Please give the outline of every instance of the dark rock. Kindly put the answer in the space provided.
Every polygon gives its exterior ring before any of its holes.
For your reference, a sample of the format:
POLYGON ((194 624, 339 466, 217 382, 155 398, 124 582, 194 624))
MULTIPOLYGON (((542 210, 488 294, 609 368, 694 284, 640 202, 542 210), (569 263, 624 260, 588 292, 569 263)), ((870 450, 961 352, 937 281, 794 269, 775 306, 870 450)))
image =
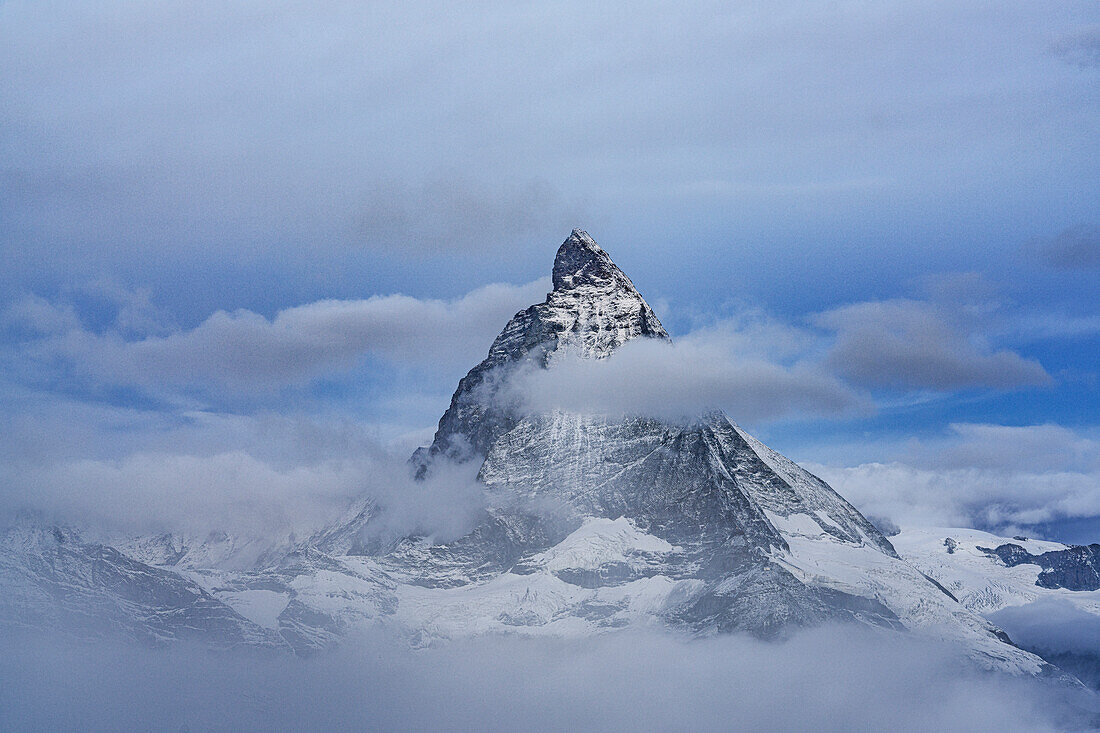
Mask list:
POLYGON ((1022 564, 1034 564, 1042 568, 1035 585, 1046 588, 1061 588, 1077 591, 1088 591, 1100 589, 1100 544, 1091 544, 1087 546, 1072 546, 1064 550, 1049 551, 1035 556, 1028 552, 1021 546, 1009 543, 993 549, 978 547, 981 551, 999 558, 1006 566, 1013 567, 1022 564))

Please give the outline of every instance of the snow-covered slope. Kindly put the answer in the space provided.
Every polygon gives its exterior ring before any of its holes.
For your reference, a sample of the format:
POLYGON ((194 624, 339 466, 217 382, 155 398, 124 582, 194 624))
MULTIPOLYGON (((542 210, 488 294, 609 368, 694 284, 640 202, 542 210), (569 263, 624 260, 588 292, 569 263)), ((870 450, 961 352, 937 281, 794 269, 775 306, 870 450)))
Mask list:
POLYGON ((293 549, 294 542, 286 538, 235 535, 219 530, 199 536, 169 533, 129 536, 108 540, 109 544, 133 559, 151 565, 183 569, 212 568, 231 570, 244 570, 264 563, 266 559, 276 558, 283 552, 293 549))
POLYGON ((967 608, 1006 628, 1015 642, 1053 662, 1096 688, 1100 688, 1100 636, 1100 593, 1095 568, 1100 546, 1077 547, 1020 537, 1002 537, 978 530, 961 528, 907 528, 892 538, 900 554, 924 573, 940 582, 967 608))
POLYGON ((1068 549, 1066 545, 1054 542, 1000 537, 980 530, 960 528, 906 528, 891 540, 901 556, 952 593, 964 607, 983 614, 993 612, 1006 607, 1027 604, 1042 598, 1059 597, 1100 614, 1100 591, 1086 592, 1041 587, 1036 583, 1042 568, 1034 564, 1021 564, 1010 568, 995 554, 988 552, 1004 545, 1015 545, 1034 555, 1068 549))

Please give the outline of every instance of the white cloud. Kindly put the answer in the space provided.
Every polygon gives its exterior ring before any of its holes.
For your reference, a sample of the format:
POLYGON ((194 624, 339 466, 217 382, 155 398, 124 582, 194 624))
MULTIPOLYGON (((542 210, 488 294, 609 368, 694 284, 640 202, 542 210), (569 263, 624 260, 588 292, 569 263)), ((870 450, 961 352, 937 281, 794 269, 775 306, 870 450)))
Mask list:
POLYGON ((739 420, 760 421, 795 415, 836 415, 870 408, 870 403, 833 377, 801 362, 787 364, 729 348, 743 340, 735 333, 726 333, 724 338, 712 338, 718 331, 712 330, 705 334, 692 334, 676 345, 650 340, 637 340, 626 344, 606 360, 591 360, 564 353, 547 369, 532 368, 519 372, 506 386, 504 397, 534 411, 562 410, 588 414, 645 415, 680 421, 720 407, 739 420))
POLYGON ((147 534, 170 532, 202 537, 217 531, 276 544, 288 536, 304 537, 334 522, 353 500, 370 499, 375 506, 378 519, 371 524, 371 531, 386 540, 415 534, 446 543, 472 531, 485 510, 482 489, 475 479, 477 465, 450 468, 441 464, 426 481, 413 480, 404 455, 375 453, 367 456, 352 456, 287 467, 263 460, 242 449, 206 455, 174 452, 136 453, 117 459, 76 459, 28 467, 1 465, 0 516, 30 511, 44 520, 82 528, 95 536, 136 533, 147 534))
POLYGON ((473 474, 477 467, 438 467, 429 481, 413 481, 408 464, 409 440, 386 444, 377 426, 365 425, 338 415, 167 413, 30 397, 7 405, 18 408, 0 431, 0 523, 21 511, 31 511, 50 521, 74 525, 95 534, 178 532, 199 537, 216 530, 275 543, 293 533, 301 537, 335 520, 354 499, 370 498, 380 510, 375 531, 383 535, 422 534, 440 540, 458 537, 474 528, 484 504, 473 474))
MULTIPOLYGON (((3 200, 5 264, 26 279, 47 271, 72 279, 96 270, 150 271, 167 280, 182 266, 248 266, 260 251, 283 264, 279 273, 293 280, 323 258, 358 247, 410 257, 428 248, 499 254, 529 231, 552 237, 565 207, 553 190, 584 201, 610 221, 638 221, 636 233, 652 232, 648 247, 687 222, 718 222, 723 235, 775 231, 776 210, 798 230, 834 220, 928 224, 928 211, 951 199, 978 213, 994 201, 1000 217, 1020 201, 1018 184, 1055 175, 1089 186, 1087 155, 1096 132, 1089 79, 1049 58, 1050 39, 1080 28, 1057 46, 1080 50, 1095 36, 1086 11, 1015 2, 982 9, 941 2, 885 12, 873 7, 827 3, 748 3, 697 10, 672 4, 629 14, 610 4, 566 3, 555 9, 504 4, 459 12, 406 3, 331 3, 320 7, 258 2, 141 4, 9 0, 0 19, 0 67, 5 69, 3 200)), ((1066 196, 1034 190, 1035 212, 1066 196)))
POLYGON ((272 320, 250 311, 216 312, 193 329, 177 331, 168 335, 129 339, 117 331, 97 333, 78 325, 70 308, 31 298, 18 302, 7 313, 7 323, 39 331, 39 337, 15 344, 15 356, 31 379, 62 362, 66 370, 102 384, 135 385, 150 389, 197 387, 208 390, 231 389, 239 393, 259 392, 308 383, 311 379, 349 369, 367 355, 395 363, 428 368, 472 364, 482 359, 496 333, 516 311, 543 298, 550 284, 542 279, 523 285, 489 284, 452 301, 418 299, 402 295, 376 296, 363 300, 324 300, 279 311, 272 320))
POLYGON ((942 439, 908 440, 893 459, 845 467, 806 463, 806 467, 823 478, 865 514, 889 519, 903 526, 974 526, 1003 529, 1054 522, 1065 519, 1100 516, 1100 440, 1054 425, 1015 427, 995 425, 958 424, 942 439))

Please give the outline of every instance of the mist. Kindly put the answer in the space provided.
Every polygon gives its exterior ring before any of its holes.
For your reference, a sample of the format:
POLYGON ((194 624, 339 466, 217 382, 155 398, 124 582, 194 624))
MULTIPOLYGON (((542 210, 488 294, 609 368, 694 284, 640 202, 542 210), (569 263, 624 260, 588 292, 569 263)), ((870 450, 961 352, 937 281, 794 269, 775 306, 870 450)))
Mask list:
POLYGON ((736 636, 690 640, 665 631, 614 632, 582 640, 497 637, 448 642, 415 651, 381 630, 359 636, 334 653, 308 659, 211 652, 193 648, 144 649, 110 644, 67 644, 35 637, 8 635, 0 638, 0 727, 8 729, 159 730, 288 730, 345 728, 367 730, 777 730, 876 731, 887 730, 1048 731, 1084 728, 1090 721, 1088 694, 1045 682, 982 674, 959 658, 955 649, 915 637, 842 627, 802 631, 784 643, 767 643, 736 636))
POLYGON ((305 537, 336 520, 353 505, 368 501, 373 507, 372 529, 385 539, 414 534, 446 542, 470 532, 484 513, 482 486, 476 482, 476 465, 458 466, 441 463, 427 480, 414 480, 408 461, 410 443, 426 437, 418 434, 396 442, 384 442, 373 428, 327 415, 235 415, 195 412, 178 421, 111 409, 101 409, 75 413, 70 420, 46 412, 8 431, 10 454, 0 459, 0 522, 9 523, 27 514, 46 522, 76 526, 102 541, 134 534, 176 533, 200 538, 214 531, 277 542, 305 537), (16 454, 23 443, 33 443, 35 449, 16 454))

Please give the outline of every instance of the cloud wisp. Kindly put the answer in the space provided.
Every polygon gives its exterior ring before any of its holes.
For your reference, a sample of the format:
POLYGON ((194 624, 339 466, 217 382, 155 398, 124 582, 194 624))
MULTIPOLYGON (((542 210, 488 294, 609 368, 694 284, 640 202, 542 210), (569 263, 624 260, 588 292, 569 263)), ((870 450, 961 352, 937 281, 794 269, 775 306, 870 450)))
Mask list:
POLYGON ((646 340, 629 342, 605 360, 586 359, 565 352, 553 361, 550 369, 530 368, 519 371, 506 383, 502 397, 532 412, 561 411, 589 414, 645 416, 680 421, 720 408, 745 421, 768 421, 785 417, 813 415, 837 416, 871 409, 871 402, 834 377, 807 363, 787 363, 729 350, 727 341, 688 337, 676 344, 646 340))
POLYGON ((439 467, 428 481, 413 480, 405 446, 385 445, 371 428, 337 417, 261 414, 251 416, 196 412, 175 416, 112 407, 68 405, 15 419, 3 431, 4 447, 0 454, 0 522, 29 512, 47 521, 75 526, 106 538, 136 534, 175 533, 200 539, 215 531, 276 545, 292 536, 303 538, 337 520, 354 502, 370 501, 378 518, 373 529, 386 537, 418 535, 445 542, 469 532, 481 518, 484 507, 481 486, 475 480, 476 467, 439 467))

